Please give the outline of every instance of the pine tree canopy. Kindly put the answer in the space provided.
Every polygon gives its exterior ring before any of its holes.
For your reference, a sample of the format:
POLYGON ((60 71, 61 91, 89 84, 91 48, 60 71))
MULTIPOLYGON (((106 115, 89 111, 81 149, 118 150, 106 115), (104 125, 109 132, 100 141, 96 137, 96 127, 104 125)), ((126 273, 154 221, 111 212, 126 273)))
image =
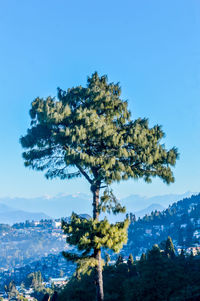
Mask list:
POLYGON ((53 178, 58 177, 62 179, 69 179, 75 177, 83 176, 88 180, 91 185, 111 184, 114 181, 126 180, 129 178, 142 178, 149 183, 152 177, 159 176, 164 182, 169 183, 175 181, 170 167, 175 165, 178 154, 176 147, 166 151, 165 146, 161 143, 164 133, 159 125, 150 128, 147 119, 141 119, 131 120, 131 115, 127 107, 127 102, 120 99, 121 91, 119 84, 109 83, 106 75, 101 77, 95 72, 92 76, 88 78, 86 87, 79 86, 65 91, 58 88, 58 98, 48 97, 45 99, 39 97, 34 100, 30 111, 31 120, 31 124, 25 136, 21 137, 20 141, 22 145, 26 150, 23 154, 25 165, 34 169, 44 171, 47 178, 53 178))
POLYGON ((80 254, 74 254, 65 252, 64 255, 67 258, 71 260, 76 261, 80 259, 87 258, 89 255, 94 256, 90 253, 95 249, 99 249, 102 247, 110 249, 118 253, 127 239, 127 229, 129 222, 127 219, 123 222, 118 222, 114 224, 110 224, 106 218, 102 221, 90 219, 89 220, 81 218, 77 215, 74 212, 71 217, 71 222, 67 223, 63 221, 62 227, 67 235, 67 242, 71 245, 77 246, 78 251, 84 251, 80 254))

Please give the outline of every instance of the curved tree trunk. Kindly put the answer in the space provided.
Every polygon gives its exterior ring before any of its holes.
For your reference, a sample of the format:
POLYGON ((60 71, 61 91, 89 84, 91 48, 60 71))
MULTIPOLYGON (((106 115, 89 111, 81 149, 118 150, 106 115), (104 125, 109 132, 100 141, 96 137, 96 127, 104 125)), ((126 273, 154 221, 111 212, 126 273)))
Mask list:
MULTIPOLYGON (((96 300, 98 301, 102 301, 104 300, 103 285, 102 267, 101 260, 101 249, 94 249, 94 255, 98 262, 97 270, 96 271, 96 300)), ((99 202, 99 188, 97 187, 94 188, 96 189, 91 189, 93 193, 93 218, 99 220, 99 208, 98 210, 99 202)))

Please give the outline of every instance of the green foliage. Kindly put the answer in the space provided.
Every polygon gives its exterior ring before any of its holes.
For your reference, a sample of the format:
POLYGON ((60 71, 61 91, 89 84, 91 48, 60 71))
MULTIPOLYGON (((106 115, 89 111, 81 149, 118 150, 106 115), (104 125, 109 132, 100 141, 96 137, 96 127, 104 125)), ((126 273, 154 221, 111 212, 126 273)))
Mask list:
MULTIPOLYGON (((128 262, 117 265, 111 265, 104 267, 103 275, 104 279, 104 284, 105 300, 110 301, 130 301, 134 300, 143 301, 150 301, 154 300, 159 301, 169 301, 195 300, 199 300, 200 294, 200 259, 197 255, 191 261, 190 257, 182 258, 182 256, 176 256, 172 259, 161 252, 156 244, 146 255, 146 259, 141 263, 141 261, 137 261, 133 263, 131 272, 129 271, 128 262)), ((64 301, 72 300, 76 301, 80 300, 84 301, 89 300, 95 300, 95 292, 93 284, 94 280, 94 272, 89 275, 82 275, 78 280, 74 277, 70 280, 59 296, 58 301, 64 301)))
POLYGON ((28 287, 33 287, 35 289, 41 286, 42 286, 42 282, 43 282, 42 276, 40 271, 37 271, 29 274, 28 275, 25 281, 25 286, 28 287))
POLYGON ((102 221, 98 221, 93 219, 88 220, 80 217, 74 213, 73 213, 71 217, 71 222, 67 223, 63 221, 62 226, 64 233, 68 235, 67 238, 67 243, 77 246, 79 251, 84 251, 82 256, 87 256, 91 251, 92 249, 96 248, 98 249, 102 247, 111 249, 115 252, 119 252, 122 246, 125 239, 127 239, 126 232, 129 223, 128 219, 123 222, 118 222, 115 224, 110 224, 106 218, 102 221))
MULTIPOLYGON (((27 275, 27 277, 25 280, 25 285, 27 288, 32 287, 33 289, 33 293, 30 295, 33 297, 37 300, 41 301, 43 299, 44 295, 48 293, 50 295, 52 295, 53 291, 51 288, 47 288, 43 285, 43 281, 42 276, 40 271, 35 271, 37 272, 33 272, 27 275)), ((24 284, 22 290, 22 292, 24 288, 24 284)))
POLYGON ((169 235, 166 241, 165 252, 166 255, 172 258, 176 257, 175 256, 175 251, 174 246, 172 240, 170 236, 169 235))
POLYGON ((130 120, 131 115, 127 107, 127 102, 120 99, 121 91, 119 84, 109 83, 106 76, 99 77, 96 72, 88 79, 86 88, 80 86, 64 91, 58 88, 58 99, 50 97, 45 99, 37 98, 32 102, 32 106, 30 111, 31 121, 31 126, 26 135, 20 139, 21 144, 26 150, 23 154, 25 165, 37 170, 46 170, 46 177, 51 178, 58 177, 62 179, 71 178, 83 175, 91 182, 95 182, 110 184, 114 181, 125 180, 129 178, 143 178, 147 182, 151 181, 151 177, 159 176, 164 182, 169 183, 175 181, 170 166, 174 166, 178 155, 176 148, 172 148, 168 152, 160 142, 164 135, 164 133, 159 125, 149 128, 148 119, 138 119, 134 121, 130 120), (73 167, 77 169, 70 172, 68 167, 73 167))
POLYGON ((8 294, 9 298, 16 297, 17 295, 17 291, 16 286, 14 281, 12 279, 12 282, 11 280, 7 286, 6 284, 4 288, 5 290, 8 294))
POLYGON ((115 214, 120 213, 125 213, 126 211, 125 207, 120 204, 117 199, 114 195, 111 189, 110 191, 108 187, 107 189, 104 190, 103 196, 101 196, 101 201, 99 205, 99 212, 106 212, 115 214))
POLYGON ((47 294, 51 296, 53 294, 53 290, 51 288, 47 288, 42 285, 42 286, 37 287, 35 288, 33 293, 30 295, 33 297, 37 300, 40 301, 42 301, 45 295, 47 294))
POLYGON ((122 255, 119 255, 116 262, 116 266, 117 266, 123 263, 123 259, 122 255))
POLYGON ((98 221, 95 219, 90 219, 88 220, 80 217, 73 212, 71 219, 69 223, 62 221, 62 227, 66 235, 67 233, 67 243, 76 246, 79 252, 74 254, 66 252, 63 252, 64 256, 69 260, 76 261, 81 269, 83 269, 83 263, 87 270, 89 266, 94 267, 98 264, 92 252, 94 249, 107 248, 112 250, 115 252, 119 252, 127 238, 127 230, 129 223, 127 219, 123 222, 119 222, 115 224, 110 224, 106 218, 102 221, 98 221))
POLYGON ((110 257, 108 253, 106 253, 105 256, 105 265, 108 266, 110 261, 110 257))
POLYGON ((135 265, 134 260, 132 254, 130 254, 128 259, 127 264, 128 268, 129 276, 130 277, 136 276, 137 274, 136 263, 135 265))
POLYGON ((146 254, 144 253, 142 253, 140 260, 142 262, 144 262, 146 259, 146 254))
POLYGON ((5 285, 5 291, 7 292, 11 292, 16 290, 16 286, 13 280, 11 281, 10 281, 8 285, 5 285))
POLYGON ((130 254, 128 259, 127 264, 130 271, 134 263, 134 260, 132 254, 130 254))
POLYGON ((86 274, 82 274, 80 278, 74 277, 69 281, 67 285, 60 293, 58 299, 60 301, 76 301, 74 300, 81 301, 94 301, 96 292, 94 284, 94 273, 93 271, 90 275, 86 274))

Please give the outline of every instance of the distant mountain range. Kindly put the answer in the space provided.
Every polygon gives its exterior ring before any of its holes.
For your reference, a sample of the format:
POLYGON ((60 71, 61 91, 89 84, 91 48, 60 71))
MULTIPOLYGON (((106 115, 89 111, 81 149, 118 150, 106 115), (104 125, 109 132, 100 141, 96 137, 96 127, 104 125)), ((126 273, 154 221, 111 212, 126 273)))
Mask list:
POLYGON ((138 219, 138 217, 142 217, 149 214, 153 211, 157 210, 158 211, 162 211, 166 208, 165 207, 159 204, 152 204, 146 208, 142 210, 138 211, 135 212, 135 215, 138 219))
MULTIPOLYGON (((5 207, 0 207, 0 223, 4 223, 9 222, 9 223, 23 221, 28 219, 32 220, 36 220, 49 217, 56 218, 71 216, 72 210, 78 214, 85 213, 91 215, 92 211, 92 196, 86 194, 78 193, 75 195, 66 195, 60 194, 54 197, 46 196, 34 198, 0 198, 0 205, 5 207)), ((150 213, 154 210, 162 210, 172 203, 182 199, 190 196, 195 193, 187 192, 179 195, 174 194, 157 196, 152 197, 148 197, 137 195, 131 195, 121 200, 122 204, 126 206, 127 212, 131 212, 135 213, 137 217, 141 217, 145 215, 150 213)), ((119 219, 121 219, 125 216, 120 214, 119 219)), ((115 219, 110 218, 116 221, 116 216, 115 219)))
POLYGON ((78 194, 74 195, 58 195, 53 197, 45 196, 34 198, 0 198, 0 204, 5 204, 17 210, 21 210, 31 212, 44 212, 45 214, 54 218, 66 217, 71 215, 72 211, 76 212, 77 214, 86 213, 90 214, 92 211, 92 206, 91 197, 85 194, 78 194))
POLYGON ((165 208, 166 208, 171 204, 180 200, 187 197, 192 197, 190 196, 195 195, 198 193, 191 192, 189 191, 183 194, 173 194, 161 195, 150 197, 143 196, 139 195, 131 195, 123 199, 122 200, 122 204, 124 204, 126 206, 127 210, 127 212, 136 212, 144 209, 148 207, 153 204, 158 204, 165 208))
POLYGON ((37 212, 27 212, 22 210, 18 210, 10 207, 4 204, 1 204, 0 202, 0 224, 9 224, 11 225, 18 222, 24 222, 27 220, 35 220, 48 219, 51 218, 47 215, 43 213, 37 212))

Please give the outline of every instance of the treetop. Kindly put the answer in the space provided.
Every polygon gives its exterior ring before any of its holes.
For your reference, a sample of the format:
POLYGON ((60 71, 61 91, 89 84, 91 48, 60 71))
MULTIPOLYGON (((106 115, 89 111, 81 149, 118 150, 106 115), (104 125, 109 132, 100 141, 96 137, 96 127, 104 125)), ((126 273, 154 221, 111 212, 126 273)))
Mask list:
POLYGON ((103 183, 110 184, 114 181, 126 180, 130 178, 138 179, 142 177, 145 181, 150 182, 152 177, 159 176, 164 182, 169 183, 175 181, 170 167, 175 165, 178 154, 176 147, 169 150, 167 150, 160 140, 165 136, 160 126, 156 125, 151 128, 149 126, 148 120, 139 118, 132 121, 127 102, 121 99, 121 89, 119 84, 109 83, 107 76, 99 76, 96 71, 92 76, 88 78, 86 87, 79 86, 71 88, 66 91, 58 88, 58 97, 36 98, 32 103, 30 112, 31 124, 25 136, 20 139, 22 146, 26 150, 23 154, 25 165, 34 169, 45 171, 46 178, 51 178, 58 177, 62 179, 69 179, 75 177, 84 176, 90 184, 99 186, 103 183))

